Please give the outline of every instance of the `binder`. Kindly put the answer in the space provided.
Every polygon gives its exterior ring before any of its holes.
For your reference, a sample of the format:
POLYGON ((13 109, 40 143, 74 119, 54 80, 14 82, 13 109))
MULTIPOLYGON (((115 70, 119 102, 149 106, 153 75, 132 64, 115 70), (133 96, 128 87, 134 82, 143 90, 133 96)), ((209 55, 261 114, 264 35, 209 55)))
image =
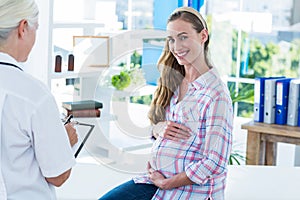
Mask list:
POLYGON ((266 79, 265 82, 265 87, 264 109, 264 113, 263 122, 266 123, 271 124, 275 123, 275 113, 276 97, 275 99, 276 93, 276 80, 284 79, 284 77, 272 77, 274 78, 266 79))
POLYGON ((266 77, 257 77, 259 78, 255 78, 254 91, 254 121, 259 122, 263 122, 264 120, 264 99, 265 93, 264 95, 265 85, 265 80, 269 78, 266 77))
POLYGON ((284 79, 276 80, 276 95, 275 116, 275 124, 284 125, 287 123, 287 113, 288 107, 289 89, 290 82, 292 79, 290 78, 286 78, 288 79, 284 79))
POLYGON ((293 79, 292 81, 291 79, 289 90, 288 107, 287 121, 287 125, 293 126, 297 126, 298 122, 298 110, 299 98, 300 86, 299 88, 300 83, 300 79, 293 79))
POLYGON ((299 115, 300 111, 300 101, 299 99, 298 106, 298 121, 297 119, 298 123, 297 121, 297 126, 300 126, 300 113, 299 115))

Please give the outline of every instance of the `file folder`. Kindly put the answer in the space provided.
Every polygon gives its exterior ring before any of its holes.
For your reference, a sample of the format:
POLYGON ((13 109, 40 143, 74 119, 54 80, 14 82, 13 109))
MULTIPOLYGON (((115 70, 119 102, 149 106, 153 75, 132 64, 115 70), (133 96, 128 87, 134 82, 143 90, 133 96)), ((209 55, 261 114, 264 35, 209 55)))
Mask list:
POLYGON ((299 98, 300 86, 299 88, 300 83, 300 79, 293 79, 292 81, 291 79, 289 90, 288 107, 287 121, 287 125, 293 126, 297 126, 298 124, 298 115, 299 111, 298 110, 299 98))
POLYGON ((275 108, 276 112, 275 117, 275 123, 281 125, 285 125, 287 122, 288 101, 289 95, 289 89, 290 81, 293 79, 289 78, 286 78, 288 79, 281 79, 276 81, 276 103, 275 108))
POLYGON ((282 77, 272 77, 274 78, 266 79, 265 82, 265 87, 264 109, 264 119, 263 117, 264 123, 272 124, 275 123, 275 117, 276 95, 276 80, 285 79, 282 77))
POLYGON ((299 115, 300 111, 300 101, 299 99, 298 106, 298 121, 297 119, 298 123, 297 121, 297 126, 300 126, 300 113, 299 115))
POLYGON ((257 77, 256 79, 255 77, 254 92, 254 121, 259 122, 264 122, 264 107, 265 89, 265 81, 266 79, 270 79, 273 77, 257 77))

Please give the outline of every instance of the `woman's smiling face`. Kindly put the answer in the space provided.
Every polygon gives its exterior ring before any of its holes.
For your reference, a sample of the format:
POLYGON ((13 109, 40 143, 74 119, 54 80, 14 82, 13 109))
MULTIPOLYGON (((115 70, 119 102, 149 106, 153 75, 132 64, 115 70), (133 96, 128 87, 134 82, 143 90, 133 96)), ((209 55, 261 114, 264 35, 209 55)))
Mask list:
POLYGON ((167 37, 169 48, 172 53, 175 57, 180 65, 190 65, 194 63, 195 61, 203 51, 203 47, 201 39, 201 33, 197 33, 195 29, 193 28, 192 24, 181 19, 177 19, 168 23, 167 27, 168 37, 167 37))

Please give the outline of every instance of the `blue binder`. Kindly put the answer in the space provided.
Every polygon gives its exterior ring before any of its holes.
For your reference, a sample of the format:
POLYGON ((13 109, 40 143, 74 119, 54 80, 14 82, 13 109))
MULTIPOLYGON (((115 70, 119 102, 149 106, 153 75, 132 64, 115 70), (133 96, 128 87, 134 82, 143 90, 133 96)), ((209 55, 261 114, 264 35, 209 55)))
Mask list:
POLYGON ((264 114, 264 85, 266 77, 257 77, 259 78, 255 78, 254 102, 254 121, 259 122, 263 122, 264 114))
POLYGON ((298 105, 298 113, 297 126, 300 126, 300 113, 299 115, 300 111, 300 100, 299 98, 298 105))
POLYGON ((291 79, 292 78, 287 78, 285 79, 281 79, 276 81, 276 103, 275 108, 276 112, 275 117, 275 124, 285 125, 287 122, 288 103, 289 91, 289 87, 291 79))
POLYGON ((255 77, 254 92, 254 121, 257 122, 264 122, 264 107, 265 89, 265 80, 269 79, 284 78, 286 77, 257 77, 256 79, 255 77))
POLYGON ((285 79, 285 77, 271 77, 273 78, 267 79, 265 80, 264 99, 264 123, 272 124, 275 123, 275 119, 276 111, 275 106, 276 108, 276 81, 281 79, 285 79))

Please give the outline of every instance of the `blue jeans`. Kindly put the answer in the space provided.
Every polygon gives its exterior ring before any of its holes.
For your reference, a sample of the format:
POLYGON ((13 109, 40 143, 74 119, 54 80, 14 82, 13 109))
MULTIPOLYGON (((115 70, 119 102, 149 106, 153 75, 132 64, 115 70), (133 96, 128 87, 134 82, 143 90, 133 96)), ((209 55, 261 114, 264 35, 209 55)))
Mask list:
POLYGON ((150 200, 153 196, 158 188, 154 185, 150 184, 135 184, 133 180, 124 183, 116 187, 108 192, 102 196, 99 200, 150 200))

